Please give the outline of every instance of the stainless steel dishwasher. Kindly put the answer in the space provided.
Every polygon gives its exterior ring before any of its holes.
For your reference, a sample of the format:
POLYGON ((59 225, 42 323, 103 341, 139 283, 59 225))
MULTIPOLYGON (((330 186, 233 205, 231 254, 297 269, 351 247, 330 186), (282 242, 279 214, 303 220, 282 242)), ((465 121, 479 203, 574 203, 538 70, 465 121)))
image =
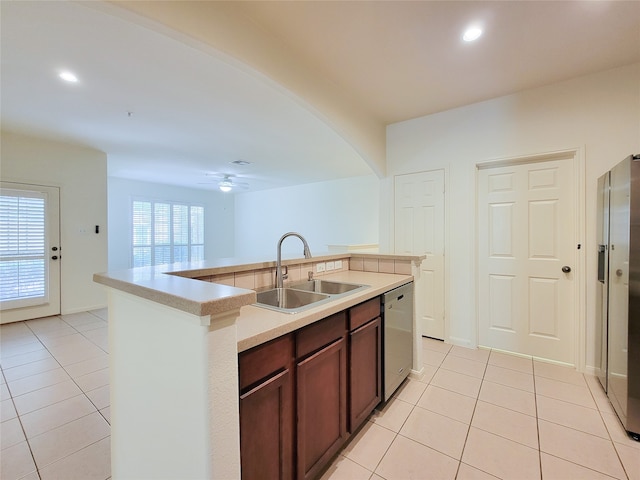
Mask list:
POLYGON ((388 292, 383 295, 384 331, 384 345, 383 349, 384 361, 384 390, 383 401, 389 400, 395 391, 409 374, 412 368, 413 358, 413 294, 414 284, 411 282, 388 292))

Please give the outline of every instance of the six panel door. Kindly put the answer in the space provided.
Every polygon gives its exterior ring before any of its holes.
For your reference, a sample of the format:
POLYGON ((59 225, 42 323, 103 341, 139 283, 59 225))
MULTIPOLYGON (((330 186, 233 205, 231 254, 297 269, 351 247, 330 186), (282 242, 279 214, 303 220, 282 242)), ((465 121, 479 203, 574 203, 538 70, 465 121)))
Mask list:
POLYGON ((444 228, 444 170, 425 172, 395 176, 395 252, 403 254, 426 254, 426 258, 421 264, 420 280, 416 282, 416 310, 418 325, 423 336, 444 340, 444 228))
POLYGON ((575 196, 573 161, 573 157, 567 159, 484 168, 478 171, 478 269, 479 345, 573 364, 575 337, 574 326, 575 310, 573 271, 576 255, 575 196))

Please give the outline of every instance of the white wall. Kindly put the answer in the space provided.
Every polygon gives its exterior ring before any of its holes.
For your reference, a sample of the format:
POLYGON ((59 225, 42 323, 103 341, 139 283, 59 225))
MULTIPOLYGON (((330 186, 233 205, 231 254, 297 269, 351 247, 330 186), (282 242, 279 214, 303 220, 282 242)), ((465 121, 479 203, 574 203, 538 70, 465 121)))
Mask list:
POLYGON ((234 257, 234 202, 233 195, 228 195, 221 192, 187 188, 108 177, 108 184, 109 258, 108 263, 110 271, 131 268, 131 205, 132 197, 142 197, 146 198, 204 205, 205 211, 205 259, 234 257))
MULTIPOLYGON (((446 247, 449 264, 447 275, 448 298, 447 313, 451 341, 476 344, 475 189, 475 164, 484 161, 582 147, 586 159, 585 238, 583 244, 587 265, 584 277, 586 282, 587 366, 594 366, 595 294, 596 262, 595 232, 596 179, 605 171, 631 153, 640 153, 640 63, 611 70, 392 125, 387 128, 388 177, 382 185, 386 195, 381 205, 393 205, 393 189, 388 187, 393 175, 443 168, 447 170, 448 243, 446 247)), ((392 206, 381 214, 381 246, 391 246, 392 206)))
MULTIPOLYGON (((236 195, 235 211, 236 215, 235 234, 236 257, 265 257, 275 259, 277 242, 284 233, 291 231, 300 232, 308 241, 312 254, 327 251, 327 246, 333 244, 361 244, 378 243, 379 225, 379 179, 374 175, 247 193, 236 195)), ((302 256, 302 244, 296 239, 287 239, 283 244, 283 254, 302 256)))
POLYGON ((107 159, 103 152, 79 146, 3 131, 1 135, 2 159, 0 166, 0 178, 5 181, 55 186, 60 187, 60 216, 62 257, 61 266, 61 313, 65 314, 103 307, 107 304, 104 288, 94 283, 92 277, 94 273, 107 271, 107 159), (95 225, 100 225, 100 233, 96 235, 94 231, 95 225), (87 233, 80 233, 81 228, 87 233))

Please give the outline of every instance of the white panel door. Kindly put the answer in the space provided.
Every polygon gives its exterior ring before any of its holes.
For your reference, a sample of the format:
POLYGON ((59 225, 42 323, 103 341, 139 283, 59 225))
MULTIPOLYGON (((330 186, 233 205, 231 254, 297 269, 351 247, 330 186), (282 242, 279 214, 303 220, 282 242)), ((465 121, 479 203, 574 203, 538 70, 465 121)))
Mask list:
POLYGON ((573 268, 576 262, 575 197, 573 158, 479 169, 478 175, 478 271, 479 345, 574 364, 575 294, 573 272, 563 272, 563 267, 573 268))
POLYGON ((418 254, 426 254, 426 258, 421 265, 420 290, 416 292, 416 307, 421 335, 444 340, 444 170, 426 172, 395 176, 395 253, 418 254))
POLYGON ((59 189, 54 187, 3 182, 0 185, 0 323, 6 323, 60 314, 60 265, 61 259, 59 225, 59 189))

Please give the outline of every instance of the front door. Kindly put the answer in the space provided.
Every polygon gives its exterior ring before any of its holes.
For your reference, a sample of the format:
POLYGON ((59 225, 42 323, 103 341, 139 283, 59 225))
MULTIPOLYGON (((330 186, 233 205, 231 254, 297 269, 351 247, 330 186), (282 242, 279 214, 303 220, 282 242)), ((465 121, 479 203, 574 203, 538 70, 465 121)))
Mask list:
POLYGON ((479 344, 483 346, 574 364, 574 354, 576 307, 573 269, 576 263, 576 203, 573 154, 553 160, 480 168, 478 172, 478 272, 479 344))
POLYGON ((425 172, 395 176, 395 252, 405 254, 426 254, 426 258, 421 265, 420 281, 416 285, 416 307, 421 335, 444 340, 444 191, 444 170, 425 172))
POLYGON ((60 266, 61 256, 59 234, 59 189, 54 187, 3 182, 0 185, 0 323, 5 323, 60 314, 60 266))

